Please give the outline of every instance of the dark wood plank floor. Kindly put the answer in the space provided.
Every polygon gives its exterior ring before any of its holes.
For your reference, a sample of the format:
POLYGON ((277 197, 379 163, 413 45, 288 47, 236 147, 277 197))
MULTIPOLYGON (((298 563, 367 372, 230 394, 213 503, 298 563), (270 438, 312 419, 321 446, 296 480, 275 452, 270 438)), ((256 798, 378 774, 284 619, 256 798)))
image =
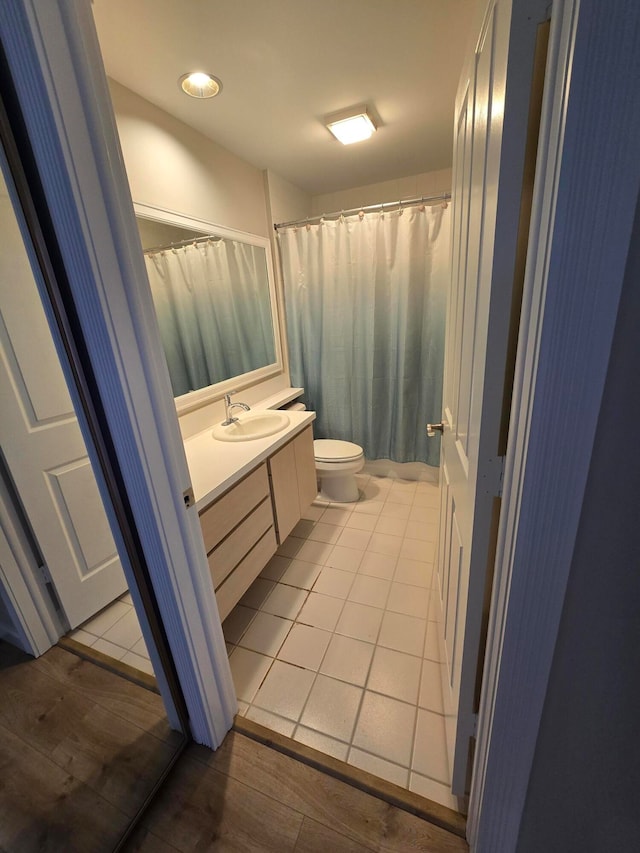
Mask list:
POLYGON ((309 853, 365 853, 369 851, 421 851, 425 853, 463 853, 469 846, 461 838, 307 765, 232 731, 216 753, 194 744, 187 750, 143 820, 143 825, 131 841, 128 850, 149 853, 166 853, 178 851, 263 851, 309 853))
MULTIPOLYGON (((136 809, 175 750, 178 736, 169 730, 160 697, 58 647, 34 661, 0 642, 0 853, 105 853, 112 850, 136 809)), ((421 851, 427 853, 466 853, 468 846, 461 838, 337 779, 236 732, 231 732, 217 753, 193 744, 182 756, 128 844, 128 852, 161 853, 204 851, 259 851, 319 853, 365 853, 369 851, 421 851)))
POLYGON ((0 849, 6 853, 111 851, 170 760, 181 737, 170 730, 160 697, 64 650, 55 647, 36 661, 5 643, 0 643, 0 849))

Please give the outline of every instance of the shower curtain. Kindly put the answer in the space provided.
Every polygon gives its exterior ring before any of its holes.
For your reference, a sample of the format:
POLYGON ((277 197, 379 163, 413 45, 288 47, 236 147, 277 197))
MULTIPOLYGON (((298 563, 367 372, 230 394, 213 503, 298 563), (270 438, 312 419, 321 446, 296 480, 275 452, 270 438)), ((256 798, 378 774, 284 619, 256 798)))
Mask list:
POLYGON ((214 238, 179 248, 168 248, 145 254, 145 261, 174 394, 177 396, 247 372, 275 361, 275 353, 269 300, 259 299, 255 288, 265 277, 263 256, 257 254, 253 245, 214 238))
POLYGON ((363 447, 367 459, 388 459, 398 462, 423 462, 435 466, 439 465, 439 438, 426 439, 425 422, 441 420, 441 406, 446 296, 449 277, 449 210, 440 205, 429 207, 423 205, 390 212, 376 212, 283 229, 278 232, 284 283, 291 377, 292 384, 304 386, 307 406, 317 412, 314 436, 354 441, 363 447))

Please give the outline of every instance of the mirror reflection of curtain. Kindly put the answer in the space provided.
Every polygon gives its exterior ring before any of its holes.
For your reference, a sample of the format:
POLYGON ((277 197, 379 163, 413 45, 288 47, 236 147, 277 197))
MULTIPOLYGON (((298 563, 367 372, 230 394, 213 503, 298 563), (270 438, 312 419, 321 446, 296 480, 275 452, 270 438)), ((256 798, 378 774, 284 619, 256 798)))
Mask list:
POLYGON ((284 279, 290 365, 292 385, 304 386, 307 405, 318 413, 314 428, 315 437, 351 440, 362 446, 367 459, 390 459, 400 463, 418 461, 439 465, 439 438, 426 439, 425 423, 441 420, 441 410, 446 296, 449 277, 449 209, 421 206, 398 211, 354 216, 305 227, 283 229, 278 232, 284 279))
POLYGON ((229 240, 213 239, 173 249, 169 248, 144 255, 174 395, 178 396, 276 362, 266 264, 263 249, 229 240))

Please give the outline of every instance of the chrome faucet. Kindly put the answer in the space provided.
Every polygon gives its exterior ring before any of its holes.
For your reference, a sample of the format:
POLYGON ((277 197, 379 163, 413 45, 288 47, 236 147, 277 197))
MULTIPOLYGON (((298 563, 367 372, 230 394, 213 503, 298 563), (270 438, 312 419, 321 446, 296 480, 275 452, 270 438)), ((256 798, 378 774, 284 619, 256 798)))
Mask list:
POLYGON ((238 421, 238 417, 231 417, 231 410, 237 406, 245 411, 250 411, 249 405, 239 402, 231 403, 231 395, 237 392, 233 390, 224 395, 225 411, 225 419, 222 423, 222 426, 227 426, 238 421))

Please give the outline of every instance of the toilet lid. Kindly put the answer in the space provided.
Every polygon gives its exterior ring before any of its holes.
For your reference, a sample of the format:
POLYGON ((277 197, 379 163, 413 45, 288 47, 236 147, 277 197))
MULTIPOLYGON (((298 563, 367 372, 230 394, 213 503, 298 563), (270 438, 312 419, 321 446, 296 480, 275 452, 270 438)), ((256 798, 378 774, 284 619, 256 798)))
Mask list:
POLYGON ((324 439, 319 439, 314 441, 314 455, 316 460, 321 462, 344 461, 348 461, 356 459, 363 455, 363 451, 361 447, 354 443, 340 440, 324 439))

